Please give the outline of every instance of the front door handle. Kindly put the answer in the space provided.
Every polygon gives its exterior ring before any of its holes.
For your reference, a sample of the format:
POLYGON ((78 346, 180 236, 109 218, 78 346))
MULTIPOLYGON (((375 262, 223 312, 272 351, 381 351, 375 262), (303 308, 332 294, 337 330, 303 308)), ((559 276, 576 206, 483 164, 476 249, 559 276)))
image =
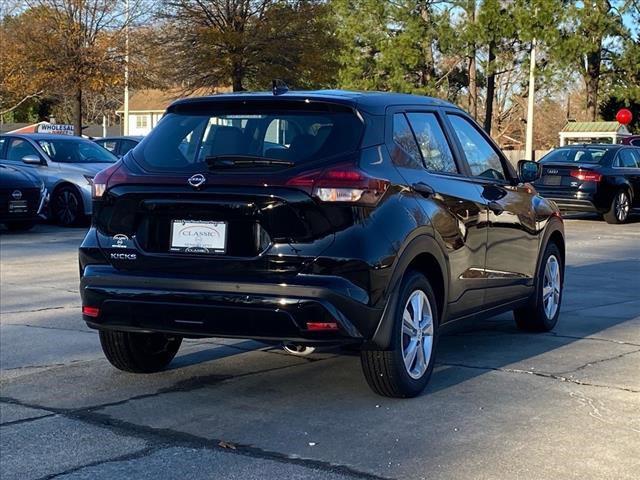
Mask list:
POLYGON ((429 197, 435 194, 435 190, 429 185, 423 182, 412 183, 412 189, 416 192, 425 197, 429 197))
POLYGON ((501 204, 495 201, 490 201, 488 204, 488 208, 496 215, 501 215, 504 211, 504 209, 501 204))

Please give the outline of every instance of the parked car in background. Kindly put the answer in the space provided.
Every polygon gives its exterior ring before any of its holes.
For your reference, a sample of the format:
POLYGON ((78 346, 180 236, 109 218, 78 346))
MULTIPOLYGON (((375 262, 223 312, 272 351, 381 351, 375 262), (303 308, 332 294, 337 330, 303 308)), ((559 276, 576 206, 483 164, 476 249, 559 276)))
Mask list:
POLYGON ((123 157, 126 153, 135 147, 144 137, 142 136, 119 136, 117 137, 106 137, 93 139, 94 142, 103 147, 119 158, 123 157))
POLYGON ((562 211, 596 212, 602 215, 607 222, 612 224, 625 223, 634 209, 640 209, 640 148, 618 144, 585 144, 567 146, 553 150, 540 160, 543 168, 542 176, 534 185, 541 195, 556 202, 562 211))
MULTIPOLYGON (((12 166, 0 164, 0 224, 4 224, 11 231, 25 231, 30 229, 41 219, 41 215, 46 207, 46 203, 48 195, 44 182, 35 175, 27 171, 12 166)), ((0 137, 0 144, 4 141, 0 137)))
POLYGON ((186 337, 239 337, 295 345, 289 351, 304 352, 307 345, 358 344, 364 375, 375 393, 396 397, 416 396, 426 387, 434 365, 440 329, 447 322, 513 311, 519 329, 548 332, 558 321, 563 287, 565 246, 562 220, 556 206, 538 195, 529 184, 540 176, 540 165, 522 160, 516 173, 498 147, 464 111, 447 102, 423 96, 335 91, 270 94, 231 94, 177 101, 138 147, 94 178, 94 221, 79 250, 83 319, 98 331, 105 356, 117 369, 145 374, 166 368, 186 337))
POLYGON ((621 144, 628 145, 630 145, 640 147, 640 135, 631 135, 633 136, 629 136, 622 139, 621 144))
POLYGON ((0 163, 26 170, 42 179, 50 194, 49 213, 53 221, 62 226, 72 226, 78 224, 86 215, 90 215, 92 210, 91 193, 91 186, 96 173, 117 161, 117 157, 88 139, 72 136, 49 134, 6 134, 0 136, 0 163))

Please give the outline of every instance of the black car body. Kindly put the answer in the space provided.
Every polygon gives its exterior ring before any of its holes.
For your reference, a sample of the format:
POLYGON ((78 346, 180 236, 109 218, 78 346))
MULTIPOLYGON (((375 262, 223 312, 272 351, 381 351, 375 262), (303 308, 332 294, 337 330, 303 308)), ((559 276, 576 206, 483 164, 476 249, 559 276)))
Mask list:
MULTIPOLYGON (((233 94, 182 100, 172 104, 161 122, 136 148, 116 164, 95 177, 94 222, 80 249, 81 289, 84 319, 90 327, 100 329, 104 352, 116 367, 131 371, 156 371, 173 358, 181 337, 239 337, 306 345, 357 343, 362 347, 365 373, 373 389, 388 396, 416 395, 426 384, 440 325, 454 320, 477 318, 516 308, 523 328, 550 329, 558 318, 564 250, 563 222, 555 205, 537 195, 531 185, 522 181, 489 137, 460 108, 433 98, 394 94, 321 91, 282 94, 233 94), (397 368, 398 342, 419 357, 432 345, 424 368, 379 375, 379 368, 397 368), (538 316, 543 288, 546 296, 552 295, 558 307, 544 322, 538 316), (419 324, 432 316, 432 325, 413 329, 409 339, 398 325, 408 313, 419 324), (540 271, 554 268, 555 288, 542 283, 540 271), (154 361, 142 342, 154 344, 154 361), (546 265, 551 248, 556 266, 546 265)), ((526 161, 521 175, 535 180, 539 166, 526 161)))
POLYGON ((540 194, 556 202, 561 210, 568 211, 595 212, 604 215, 605 220, 611 223, 625 223, 634 209, 640 209, 640 148, 632 146, 608 144, 587 144, 566 146, 554 150, 540 160, 543 167, 543 176, 534 184, 540 194))
POLYGON ((28 230, 41 219, 41 215, 45 209, 48 195, 44 183, 34 175, 24 170, 7 165, 0 164, 0 224, 4 224, 10 230, 28 230))
POLYGON ((118 158, 122 158, 124 155, 137 146, 144 137, 140 136, 118 136, 116 137, 105 137, 92 139, 93 141, 109 151, 118 158))

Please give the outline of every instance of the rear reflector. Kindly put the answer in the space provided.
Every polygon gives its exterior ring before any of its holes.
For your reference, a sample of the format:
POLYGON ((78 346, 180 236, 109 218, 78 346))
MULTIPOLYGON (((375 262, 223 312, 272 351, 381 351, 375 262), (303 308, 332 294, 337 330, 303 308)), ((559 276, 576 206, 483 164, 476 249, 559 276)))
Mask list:
POLYGON ((331 322, 307 322, 307 329, 314 331, 334 331, 339 329, 337 323, 331 322))
POLYGON ((83 306, 82 309, 82 314, 91 317, 98 317, 100 311, 98 307, 83 306))
POLYGON ((583 181, 596 182, 600 182, 603 176, 599 173, 587 170, 572 170, 570 173, 571 176, 579 180, 583 181))

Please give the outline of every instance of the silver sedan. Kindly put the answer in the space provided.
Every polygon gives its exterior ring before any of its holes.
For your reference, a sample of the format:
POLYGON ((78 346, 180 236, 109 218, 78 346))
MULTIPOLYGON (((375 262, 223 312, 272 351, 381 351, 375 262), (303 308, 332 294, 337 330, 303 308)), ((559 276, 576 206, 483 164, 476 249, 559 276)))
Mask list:
POLYGON ((80 137, 49 134, 6 134, 0 136, 0 163, 12 165, 27 169, 41 178, 50 194, 50 214, 53 220, 60 225, 67 226, 76 225, 86 216, 91 214, 91 186, 96 173, 118 160, 118 158, 102 147, 89 140, 80 137))

